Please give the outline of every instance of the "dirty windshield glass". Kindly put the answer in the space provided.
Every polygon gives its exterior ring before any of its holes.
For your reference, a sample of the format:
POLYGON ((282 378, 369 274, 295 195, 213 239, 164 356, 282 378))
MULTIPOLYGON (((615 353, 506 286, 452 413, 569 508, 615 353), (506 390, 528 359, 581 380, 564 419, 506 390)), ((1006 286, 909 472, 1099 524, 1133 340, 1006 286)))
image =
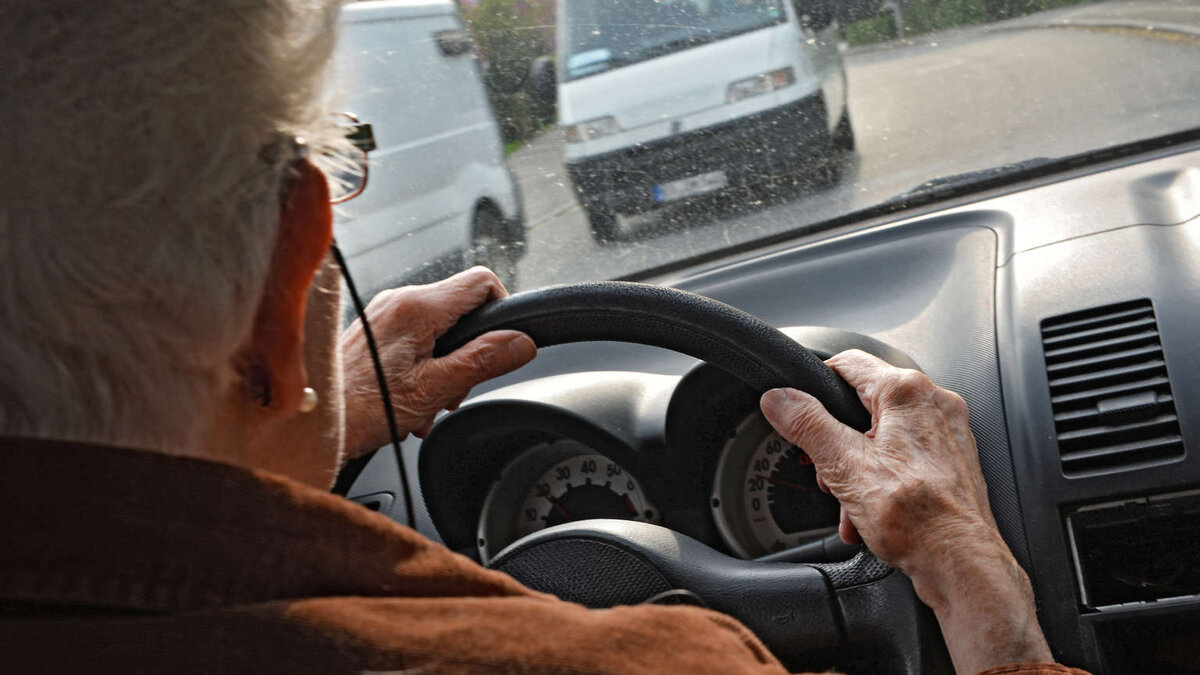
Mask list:
POLYGON ((699 0, 583 0, 564 5, 565 77, 572 79, 652 58, 743 33, 776 23, 785 19, 781 0, 728 0, 703 3, 699 0))
POLYGON ((652 279, 734 251, 746 256, 765 243, 803 237, 884 206, 970 194, 1006 176, 1067 158, 1188 131, 1200 121, 1200 0, 1081 1, 1039 0, 383 0, 345 4, 335 79, 342 107, 373 126, 376 143, 366 192, 337 209, 337 234, 359 284, 368 294, 396 284, 428 281, 473 264, 488 264, 515 290, 599 279, 652 279))

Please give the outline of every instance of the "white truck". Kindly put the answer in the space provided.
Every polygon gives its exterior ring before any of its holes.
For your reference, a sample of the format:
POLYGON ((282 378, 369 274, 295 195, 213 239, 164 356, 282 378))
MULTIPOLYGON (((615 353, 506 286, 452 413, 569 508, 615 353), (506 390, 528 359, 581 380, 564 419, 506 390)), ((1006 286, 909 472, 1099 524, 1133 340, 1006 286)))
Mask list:
POLYGON ((847 81, 837 41, 838 22, 861 19, 878 11, 879 2, 823 0, 558 0, 558 54, 553 66, 548 58, 535 63, 530 77, 545 97, 557 95, 559 122, 566 136, 564 163, 595 238, 603 243, 616 235, 617 215, 644 212, 666 203, 782 175, 822 171, 832 176, 835 153, 854 148, 854 137, 846 102, 847 81), (544 84, 556 80, 556 93, 544 84))
POLYGON ((342 10, 335 82, 345 109, 372 126, 377 147, 369 157, 369 183, 362 195, 336 208, 335 234, 365 298, 394 285, 431 281, 474 264, 489 265, 510 286, 525 244, 521 204, 515 182, 506 164, 500 132, 482 83, 473 45, 452 0, 379 0, 347 4, 342 10))

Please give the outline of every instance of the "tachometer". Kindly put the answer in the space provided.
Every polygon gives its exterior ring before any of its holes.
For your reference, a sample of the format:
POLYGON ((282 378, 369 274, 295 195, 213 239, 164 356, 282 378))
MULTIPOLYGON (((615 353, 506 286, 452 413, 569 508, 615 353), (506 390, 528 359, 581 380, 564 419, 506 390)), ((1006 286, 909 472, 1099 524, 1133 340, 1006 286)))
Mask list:
POLYGON ((739 555, 749 558, 789 548, 835 531, 839 521, 839 505, 837 500, 818 489, 815 468, 806 453, 777 434, 760 414, 755 411, 738 426, 735 436, 724 447, 715 474, 712 501, 716 523, 727 544, 739 555))
POLYGON ((489 492, 480 519, 477 543, 481 559, 485 562, 507 545, 519 538, 554 525, 596 518, 621 519, 657 522, 658 515, 647 499, 640 483, 620 465, 576 441, 562 440, 536 446, 524 452, 507 467, 489 492))

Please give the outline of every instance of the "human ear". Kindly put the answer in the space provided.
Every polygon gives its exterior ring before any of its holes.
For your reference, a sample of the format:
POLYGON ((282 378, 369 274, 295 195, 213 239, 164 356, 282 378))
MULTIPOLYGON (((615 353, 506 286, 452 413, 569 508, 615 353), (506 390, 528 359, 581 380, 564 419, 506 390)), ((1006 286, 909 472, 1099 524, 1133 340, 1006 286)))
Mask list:
POLYGON ((249 342, 236 357, 235 368, 243 379, 249 404, 256 405, 264 416, 284 418, 293 414, 299 407, 307 381, 304 358, 304 329, 308 290, 332 243, 333 234, 328 182, 323 173, 306 158, 295 163, 281 205, 280 223, 268 276, 255 318, 249 342))

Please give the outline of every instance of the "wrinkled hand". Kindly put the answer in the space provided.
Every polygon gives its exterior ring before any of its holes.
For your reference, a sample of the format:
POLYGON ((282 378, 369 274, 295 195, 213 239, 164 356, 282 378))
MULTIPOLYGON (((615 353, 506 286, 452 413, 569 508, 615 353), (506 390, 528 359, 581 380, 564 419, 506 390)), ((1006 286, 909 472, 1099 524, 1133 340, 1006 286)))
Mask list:
POLYGON ((1052 662, 1052 657, 1038 624, 1029 580, 1004 543, 992 517, 965 402, 958 395, 938 387, 920 372, 896 368, 861 351, 848 351, 826 362, 855 389, 872 418, 872 428, 863 434, 840 423, 811 395, 788 389, 771 390, 761 398, 763 413, 779 434, 805 449, 814 462, 821 487, 832 493, 842 504, 841 536, 849 543, 861 538, 880 559, 902 570, 910 577, 917 595, 935 611, 957 672, 977 672, 1003 664, 1052 662))
MULTIPOLYGON (((481 336, 442 358, 433 358, 434 342, 464 315, 488 301, 509 295, 495 274, 483 267, 475 267, 433 284, 400 288, 378 294, 367 306, 366 313, 379 348, 400 435, 413 434, 422 437, 431 429, 435 415, 444 409, 455 410, 476 384, 518 369, 536 356, 536 346, 530 337, 516 331, 494 331, 481 336)), ((341 335, 346 413, 346 456, 354 457, 376 449, 390 440, 374 368, 361 322, 357 320, 341 335)))
POLYGON ((858 543, 860 537, 881 560, 907 571, 916 571, 922 558, 956 540, 996 531, 964 400, 956 394, 936 386, 921 372, 897 368, 856 349, 831 358, 827 364, 853 386, 873 419, 872 428, 863 434, 840 423, 812 396, 795 390, 773 390, 762 397, 763 413, 781 435, 804 449, 814 461, 822 486, 840 500, 843 510, 840 534, 849 543, 858 543))

